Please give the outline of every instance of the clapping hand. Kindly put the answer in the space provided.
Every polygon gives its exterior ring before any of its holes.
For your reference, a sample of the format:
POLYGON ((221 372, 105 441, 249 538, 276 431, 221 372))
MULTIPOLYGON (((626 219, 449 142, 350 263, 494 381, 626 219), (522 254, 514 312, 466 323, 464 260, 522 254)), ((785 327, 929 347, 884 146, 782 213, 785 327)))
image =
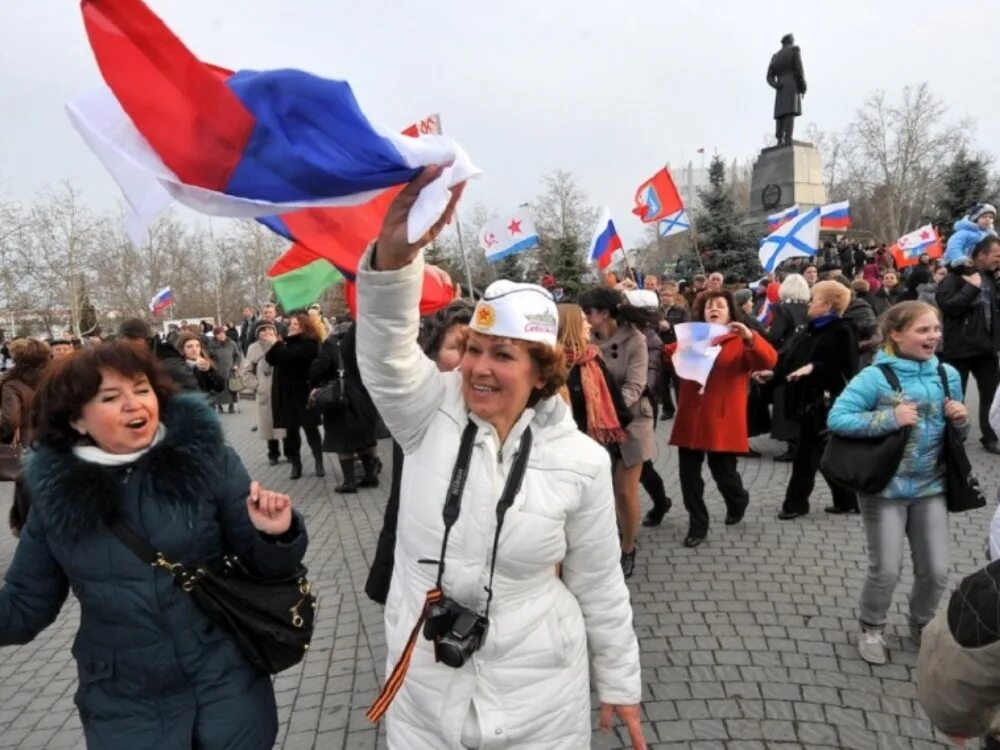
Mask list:
POLYGON ((814 370, 814 364, 810 363, 793 371, 786 376, 786 381, 793 382, 811 375, 814 370))
POLYGON ((269 535, 276 536, 283 534, 290 528, 292 519, 292 508, 291 501, 288 495, 263 489, 257 481, 252 481, 247 502, 248 514, 251 522, 257 530, 269 535))

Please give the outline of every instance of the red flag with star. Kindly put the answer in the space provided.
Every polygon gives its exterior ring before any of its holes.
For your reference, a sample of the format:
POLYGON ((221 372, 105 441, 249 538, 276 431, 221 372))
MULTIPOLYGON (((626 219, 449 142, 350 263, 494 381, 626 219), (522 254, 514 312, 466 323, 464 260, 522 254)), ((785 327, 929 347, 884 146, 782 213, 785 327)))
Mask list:
POLYGON ((917 264, 922 255, 926 255, 930 258, 939 258, 943 256, 944 250, 940 236, 932 225, 928 224, 899 238, 889 249, 897 269, 917 264))

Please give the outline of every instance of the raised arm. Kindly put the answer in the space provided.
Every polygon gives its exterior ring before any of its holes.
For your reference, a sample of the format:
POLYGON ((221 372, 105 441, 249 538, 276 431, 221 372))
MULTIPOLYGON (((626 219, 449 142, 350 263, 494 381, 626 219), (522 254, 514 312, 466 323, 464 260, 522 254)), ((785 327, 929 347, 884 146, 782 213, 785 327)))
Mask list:
POLYGON ((451 218, 463 186, 454 189, 450 203, 439 221, 414 244, 407 239, 407 217, 421 189, 441 174, 441 167, 428 167, 398 195, 389 208, 377 241, 362 257, 357 276, 358 321, 357 326, 357 360, 363 382, 390 432, 406 453, 411 453, 419 444, 433 415, 444 399, 446 378, 423 353, 417 342, 419 323, 419 307, 424 269, 421 248, 436 237, 451 218))

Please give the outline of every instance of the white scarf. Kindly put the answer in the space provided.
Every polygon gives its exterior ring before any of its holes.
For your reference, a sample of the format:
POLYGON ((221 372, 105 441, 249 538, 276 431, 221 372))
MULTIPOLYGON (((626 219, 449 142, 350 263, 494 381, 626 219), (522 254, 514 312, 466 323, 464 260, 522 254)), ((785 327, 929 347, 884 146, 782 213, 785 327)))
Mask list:
POLYGON ((78 445, 73 448, 74 455, 86 462, 106 467, 118 467, 127 465, 135 462, 164 439, 166 435, 166 428, 161 422, 153 439, 148 446, 136 452, 119 454, 107 452, 95 445, 78 445))

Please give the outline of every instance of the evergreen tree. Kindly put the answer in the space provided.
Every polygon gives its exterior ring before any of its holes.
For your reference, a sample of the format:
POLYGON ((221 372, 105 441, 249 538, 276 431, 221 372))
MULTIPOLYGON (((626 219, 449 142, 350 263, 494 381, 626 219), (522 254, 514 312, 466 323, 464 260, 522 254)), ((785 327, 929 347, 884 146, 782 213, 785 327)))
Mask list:
POLYGON ((991 193, 989 182, 988 160, 981 156, 969 156, 963 148, 956 155, 950 165, 946 168, 942 177, 936 203, 937 210, 935 220, 946 235, 951 233, 955 221, 966 215, 970 207, 977 202, 987 201, 995 204, 995 198, 991 193))
POLYGON ((583 258, 584 250, 575 236, 565 236, 548 239, 542 249, 542 257, 544 270, 548 273, 552 274, 565 291, 566 295, 571 299, 575 298, 586 285, 581 279, 586 270, 583 258))
POLYGON ((711 162, 709 174, 710 184, 707 188, 698 190, 701 206, 694 214, 694 223, 697 234, 697 240, 706 272, 720 271, 727 276, 731 274, 752 279, 761 275, 762 271, 759 261, 757 244, 753 234, 743 227, 744 216, 737 206, 726 181, 725 164, 721 157, 716 155, 711 162))
POLYGON ((519 254, 514 254, 503 258, 494 264, 494 269, 497 279, 501 279, 518 282, 524 282, 524 273, 519 254))

